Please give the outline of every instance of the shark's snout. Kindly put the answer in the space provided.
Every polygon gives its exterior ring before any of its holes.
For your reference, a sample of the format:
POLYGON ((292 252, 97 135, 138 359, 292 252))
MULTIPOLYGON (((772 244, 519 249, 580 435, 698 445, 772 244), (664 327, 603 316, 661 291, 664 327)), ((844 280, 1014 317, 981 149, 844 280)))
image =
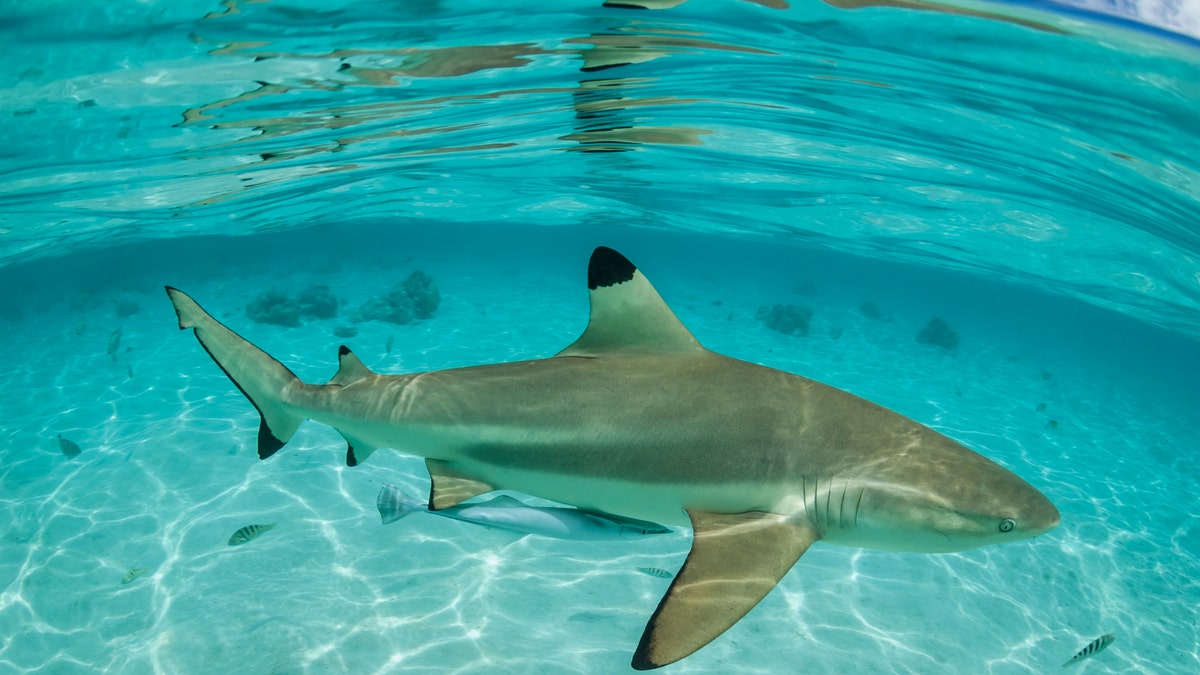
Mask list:
POLYGON ((1059 511, 1050 500, 1038 492, 1039 499, 1035 504, 1029 519, 1029 529, 1035 532, 1035 536, 1051 530, 1058 526, 1061 521, 1061 515, 1059 511))

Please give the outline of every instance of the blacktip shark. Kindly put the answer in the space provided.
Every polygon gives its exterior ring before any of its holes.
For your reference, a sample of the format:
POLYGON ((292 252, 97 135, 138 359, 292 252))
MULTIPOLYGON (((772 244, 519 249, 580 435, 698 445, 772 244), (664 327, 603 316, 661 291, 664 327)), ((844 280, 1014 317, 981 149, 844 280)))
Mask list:
POLYGON ((481 502, 466 502, 438 510, 429 510, 427 502, 415 499, 393 485, 383 485, 377 499, 377 505, 383 525, 392 523, 413 513, 426 512, 465 522, 526 534, 581 541, 606 541, 637 538, 669 533, 670 529, 654 523, 567 507, 546 507, 529 505, 509 495, 499 495, 481 502))
POLYGON ((1059 512, 1043 494, 1008 470, 930 428, 862 398, 806 378, 718 354, 704 348, 680 322, 645 277, 628 259, 608 247, 594 250, 587 270, 591 318, 580 338, 552 358, 398 375, 375 374, 344 346, 339 349, 339 371, 326 385, 303 384, 289 369, 215 320, 186 294, 167 287, 181 329, 192 328, 204 348, 261 414, 257 451, 265 459, 283 447, 306 418, 330 425, 347 440, 346 463, 358 465, 379 447, 423 456, 432 479, 429 508, 439 510, 495 489, 511 490, 596 512, 693 529, 692 549, 648 623, 631 662, 637 670, 656 668, 683 659, 721 635, 763 599, 814 542, 923 553, 960 551, 1038 536, 1059 524, 1059 512))

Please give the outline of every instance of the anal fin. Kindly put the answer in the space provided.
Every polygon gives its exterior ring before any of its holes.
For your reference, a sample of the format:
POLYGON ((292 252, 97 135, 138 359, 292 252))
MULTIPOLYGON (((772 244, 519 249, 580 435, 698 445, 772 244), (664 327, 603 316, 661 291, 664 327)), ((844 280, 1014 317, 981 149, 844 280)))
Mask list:
POLYGON ((437 510, 451 507, 478 495, 493 491, 495 487, 459 471, 446 462, 439 460, 426 458, 426 465, 432 481, 428 509, 437 510))
POLYGON ((689 655, 712 641, 739 620, 767 595, 818 537, 817 532, 806 522, 789 522, 785 516, 760 512, 733 514, 716 514, 688 510, 694 531, 692 548, 685 562, 646 627, 632 662, 634 669, 648 670, 672 663, 689 655))

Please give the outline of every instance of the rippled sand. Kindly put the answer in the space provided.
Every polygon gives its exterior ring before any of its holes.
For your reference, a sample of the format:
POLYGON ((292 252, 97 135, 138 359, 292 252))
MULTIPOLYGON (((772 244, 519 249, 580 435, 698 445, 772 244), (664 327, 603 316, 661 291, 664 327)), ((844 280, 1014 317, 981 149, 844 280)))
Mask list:
MULTIPOLYGON (((145 283, 129 290, 95 289, 96 304, 71 313, 62 305, 26 308, 21 318, 4 324, 0 498, 0 672, 367 673, 622 672, 668 581, 639 572, 637 567, 679 568, 689 547, 687 533, 629 542, 575 542, 512 535, 422 514, 380 526, 373 499, 385 481, 419 495, 429 485, 421 460, 384 450, 353 470, 343 466, 344 444, 332 429, 307 423, 287 448, 266 462, 254 455, 257 414, 175 321, 161 288, 145 283), (256 522, 278 526, 240 547, 225 545, 234 530, 256 522), (118 320, 111 309, 121 297, 141 304, 140 313, 118 320), (83 454, 70 460, 58 450, 58 433, 80 444, 83 454), (106 341, 119 327, 121 346, 109 356, 106 341), (123 585, 131 567, 148 571, 123 585)), ((757 609, 713 644, 671 668, 671 672, 1048 673, 1103 632, 1117 633, 1120 641, 1085 665, 1089 673, 1182 672, 1197 669, 1200 533, 1196 507, 1195 405, 1156 385, 1153 373, 1133 373, 1030 329, 1018 336, 967 312, 956 322, 964 340, 954 355, 911 339, 930 314, 921 305, 881 302, 887 321, 862 316, 860 289, 825 287, 803 296, 779 280, 807 278, 803 269, 693 269, 637 247, 627 250, 707 347, 840 385, 932 425, 1013 469, 1047 494, 1063 512, 1063 526, 1040 539, 953 555, 922 556, 816 545, 757 609), (815 310, 809 338, 773 334, 753 317, 760 304, 803 303, 815 310)), ((336 369, 336 346, 345 341, 373 370, 403 372, 550 355, 573 338, 586 321, 585 248, 575 247, 553 261, 517 256, 504 263, 455 255, 453 249, 416 250, 389 267, 373 265, 224 270, 220 275, 158 280, 178 286, 309 381, 325 381, 336 369), (263 289, 323 282, 354 306, 419 268, 434 274, 444 298, 436 319, 407 326, 363 322, 352 339, 332 335, 342 318, 282 329, 250 322, 243 306, 263 289)))

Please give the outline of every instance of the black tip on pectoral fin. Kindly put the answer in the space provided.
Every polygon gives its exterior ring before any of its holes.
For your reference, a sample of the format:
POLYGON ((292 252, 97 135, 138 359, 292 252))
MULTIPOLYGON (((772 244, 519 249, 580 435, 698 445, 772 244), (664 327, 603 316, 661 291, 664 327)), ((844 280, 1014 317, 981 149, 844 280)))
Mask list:
POLYGON ((590 290, 616 285, 632 279, 637 267, 621 254, 610 248, 601 246, 595 249, 589 261, 588 274, 588 286, 590 290))
POLYGON ((640 651, 635 654, 631 663, 631 667, 635 670, 640 671, 650 670, 659 668, 666 664, 655 663, 644 656, 640 651))

